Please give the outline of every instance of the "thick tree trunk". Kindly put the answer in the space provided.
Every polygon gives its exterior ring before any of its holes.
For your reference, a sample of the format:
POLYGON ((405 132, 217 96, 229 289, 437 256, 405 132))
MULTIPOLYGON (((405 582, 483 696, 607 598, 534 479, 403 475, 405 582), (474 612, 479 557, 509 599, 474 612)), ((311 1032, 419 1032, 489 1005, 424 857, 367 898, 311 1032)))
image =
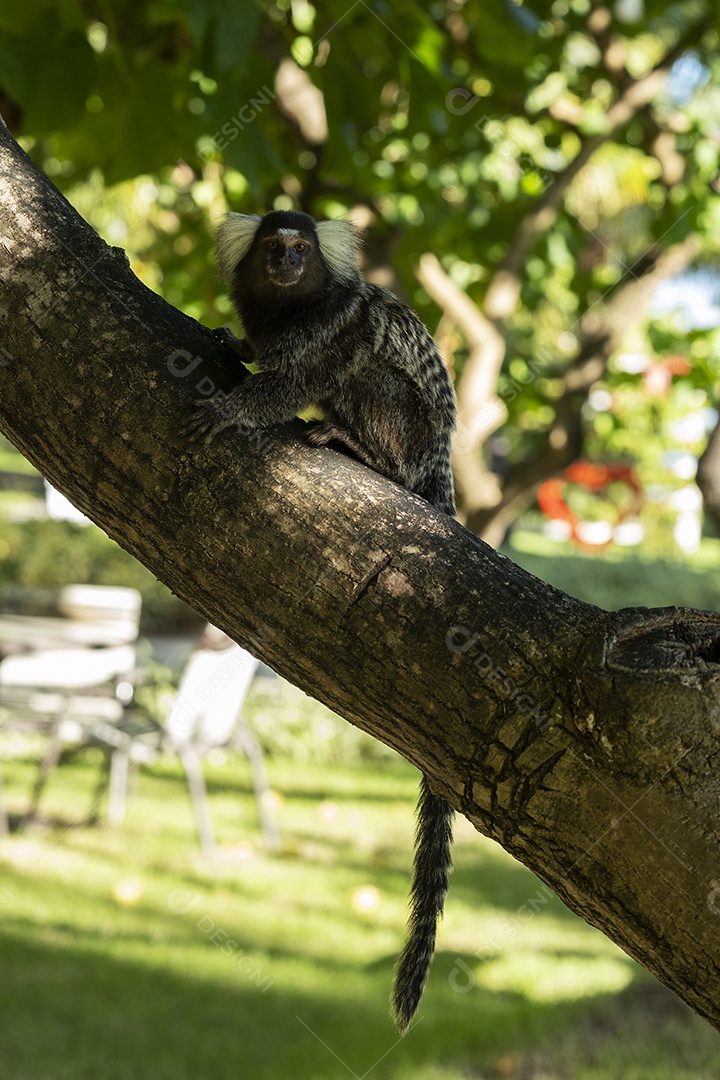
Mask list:
POLYGON ((208 450, 188 447, 180 432, 196 397, 233 383, 233 363, 207 332, 136 282, 123 255, 101 242, 7 136, 0 131, 2 246, 0 257, 0 429, 74 502, 186 600, 281 673, 413 761, 456 808, 540 875, 574 909, 610 936, 719 1028, 720 877, 718 809, 720 793, 720 615, 680 610, 605 612, 579 602, 534 579, 418 498, 333 451, 309 449, 301 440, 302 427, 250 437, 229 433, 208 450))

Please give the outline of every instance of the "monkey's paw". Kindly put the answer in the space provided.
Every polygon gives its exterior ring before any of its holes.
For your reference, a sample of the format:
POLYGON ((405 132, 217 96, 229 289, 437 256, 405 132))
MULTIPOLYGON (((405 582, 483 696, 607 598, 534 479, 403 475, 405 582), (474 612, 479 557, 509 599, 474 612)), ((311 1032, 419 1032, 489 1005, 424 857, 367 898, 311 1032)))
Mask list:
POLYGON ((201 441, 208 447, 216 436, 229 427, 233 425, 233 419, 223 414, 222 406, 211 400, 201 399, 195 402, 196 411, 183 427, 182 434, 194 441, 201 441))
POLYGON ((248 363, 252 361, 254 356, 252 348, 246 339, 240 339, 227 327, 218 327, 211 331, 213 337, 227 348, 238 358, 244 363, 248 363))

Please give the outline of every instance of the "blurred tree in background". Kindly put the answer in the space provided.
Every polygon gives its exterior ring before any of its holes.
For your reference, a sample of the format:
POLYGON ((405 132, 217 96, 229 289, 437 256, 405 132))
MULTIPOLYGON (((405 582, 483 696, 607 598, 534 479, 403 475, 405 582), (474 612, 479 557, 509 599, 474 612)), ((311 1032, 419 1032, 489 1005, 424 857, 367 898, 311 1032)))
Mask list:
POLYGON ((717 253, 720 242, 720 106, 717 4, 698 0, 670 4, 649 0, 522 2, 510 0, 448 0, 432 4, 296 0, 230 5, 202 0, 96 3, 1 0, 0 5, 0 111, 30 154, 108 241, 126 248, 141 279, 187 313, 211 325, 232 318, 229 301, 219 290, 211 259, 211 228, 225 209, 253 212, 296 207, 319 217, 349 214, 367 233, 367 275, 407 296, 434 331, 455 374, 461 412, 455 459, 460 515, 469 527, 497 544, 543 482, 583 454, 597 461, 632 461, 651 497, 643 514, 648 524, 670 524, 679 514, 669 497, 687 485, 716 417, 712 407, 720 377, 717 253))

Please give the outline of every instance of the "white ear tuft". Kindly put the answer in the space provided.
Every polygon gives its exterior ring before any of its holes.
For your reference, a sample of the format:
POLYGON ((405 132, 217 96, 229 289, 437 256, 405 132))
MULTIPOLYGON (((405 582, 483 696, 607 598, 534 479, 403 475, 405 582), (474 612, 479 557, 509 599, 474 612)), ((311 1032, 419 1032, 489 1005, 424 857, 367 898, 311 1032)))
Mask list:
POLYGON ((321 253, 328 266, 337 277, 343 280, 354 280, 358 275, 358 267, 361 239, 355 227, 350 222, 342 220, 326 220, 315 223, 321 253))
POLYGON ((221 279, 229 280, 238 263, 244 258, 248 251, 262 219, 259 215, 250 215, 228 212, 217 231, 216 242, 216 257, 221 279))

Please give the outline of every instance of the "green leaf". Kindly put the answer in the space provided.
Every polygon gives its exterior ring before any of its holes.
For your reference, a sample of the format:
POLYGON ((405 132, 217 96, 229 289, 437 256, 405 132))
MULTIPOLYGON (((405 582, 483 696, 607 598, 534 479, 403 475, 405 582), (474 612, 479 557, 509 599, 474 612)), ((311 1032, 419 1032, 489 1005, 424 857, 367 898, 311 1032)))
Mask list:
POLYGON ((261 10, 258 4, 234 0, 184 0, 183 4, 189 27, 197 44, 205 47, 210 66, 219 74, 233 69, 242 70, 254 49, 261 17, 261 10))
POLYGON ((28 20, 19 33, 8 33, 0 47, 0 83, 9 97, 22 107, 24 128, 36 134, 46 134, 71 126, 83 114, 86 100, 91 88, 95 67, 95 56, 83 31, 62 21, 62 8, 49 8, 36 3, 29 5, 28 20))

